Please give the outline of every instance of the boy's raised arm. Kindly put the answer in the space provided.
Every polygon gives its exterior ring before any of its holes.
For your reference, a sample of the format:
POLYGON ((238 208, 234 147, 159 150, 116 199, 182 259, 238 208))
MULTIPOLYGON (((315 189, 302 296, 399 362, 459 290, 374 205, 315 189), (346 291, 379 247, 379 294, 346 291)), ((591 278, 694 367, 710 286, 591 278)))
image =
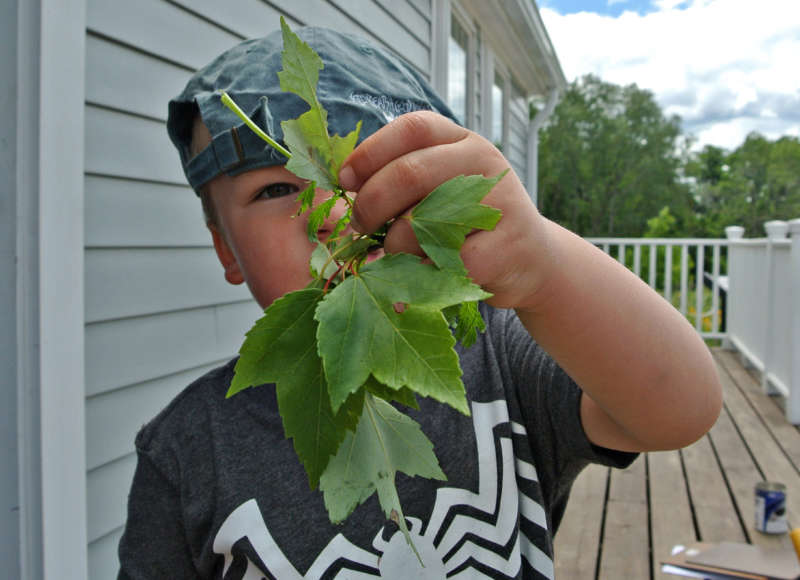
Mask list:
POLYGON ((517 309, 518 316, 531 334, 584 390, 581 412, 584 428, 591 442, 605 447, 631 451, 679 448, 699 439, 713 424, 721 409, 721 388, 710 352, 696 332, 679 312, 622 265, 589 243, 555 224, 550 223, 551 249, 556 264, 533 304, 517 309))
MULTIPOLYGON (((539 214, 518 178, 511 172, 499 182, 483 202, 501 210, 504 216, 493 231, 479 231, 469 235, 460 253, 472 278, 494 296, 488 302, 497 307, 514 308, 532 336, 584 390, 581 414, 586 435, 596 445, 628 451, 676 448, 689 444, 704 434, 717 418, 721 405, 721 390, 713 361, 706 346, 688 322, 652 289, 609 256, 539 214)), ((358 193, 354 211, 354 227, 362 231, 373 231, 392 218, 404 215, 432 189, 455 175, 480 173, 492 177, 509 168, 509 163, 490 142, 434 113, 418 112, 402 116, 365 140, 345 162, 339 178, 344 187, 358 193)), ((406 220, 397 218, 387 234, 385 244, 386 252, 422 253, 406 220)))

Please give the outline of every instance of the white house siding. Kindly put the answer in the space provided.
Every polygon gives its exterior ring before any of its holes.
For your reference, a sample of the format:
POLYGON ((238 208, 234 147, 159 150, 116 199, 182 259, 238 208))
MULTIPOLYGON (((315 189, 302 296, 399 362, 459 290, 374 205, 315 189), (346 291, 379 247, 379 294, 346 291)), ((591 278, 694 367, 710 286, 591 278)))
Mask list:
POLYGON ((136 431, 193 379, 231 357, 260 311, 244 287, 227 285, 202 222, 200 203, 187 185, 164 127, 167 100, 179 92, 192 71, 238 41, 276 29, 281 11, 291 25, 318 24, 365 36, 398 52, 427 76, 431 68, 431 0, 285 0, 281 1, 243 0, 220 2, 216 0, 87 0, 85 140, 85 319, 87 499, 90 580, 114 578, 117 568, 116 547, 124 525, 127 495, 135 464, 133 442, 136 431))

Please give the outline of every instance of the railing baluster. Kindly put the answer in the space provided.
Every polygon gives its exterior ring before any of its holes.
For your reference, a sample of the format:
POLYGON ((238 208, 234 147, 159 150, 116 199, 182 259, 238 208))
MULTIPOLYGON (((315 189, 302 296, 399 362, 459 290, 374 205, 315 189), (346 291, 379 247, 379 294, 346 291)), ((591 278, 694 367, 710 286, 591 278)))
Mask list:
POLYGON ((664 285, 663 297, 672 304, 671 287, 672 289, 672 251, 673 247, 670 243, 665 246, 664 285))
POLYGON ((727 329, 723 330, 724 320, 720 312, 723 302, 721 278, 726 276, 725 260, 728 248, 727 240, 712 239, 658 238, 589 238, 590 242, 630 270, 673 305, 687 318, 695 317, 694 327, 704 339, 726 338, 727 329), (707 268, 711 284, 705 284, 706 261, 711 261, 707 268), (709 286, 709 299, 706 300, 705 286, 709 286), (665 253, 662 263, 660 253, 662 248, 665 253), (705 317, 709 317, 709 325, 704 325, 705 317), (628 248, 632 248, 632 256, 628 256, 628 248), (694 299, 690 299, 692 292, 696 293, 694 299), (695 282, 690 281, 694 275, 695 282))
POLYGON ((656 260, 657 262, 656 244, 654 243, 650 245, 649 260, 649 283, 650 287, 655 289, 656 283, 656 260))
POLYGON ((712 282, 712 326, 711 331, 715 333, 719 331, 720 324, 719 307, 719 286, 720 264, 720 246, 716 243, 713 247, 712 282))
POLYGON ((698 332, 702 333, 703 302, 703 287, 704 257, 705 245, 699 243, 697 247, 696 272, 696 282, 695 286, 696 296, 695 306, 696 312, 696 316, 695 327, 698 332))
POLYGON ((680 311, 685 317, 687 314, 688 284, 688 268, 689 248, 688 244, 682 244, 681 249, 681 265, 680 298, 680 311))

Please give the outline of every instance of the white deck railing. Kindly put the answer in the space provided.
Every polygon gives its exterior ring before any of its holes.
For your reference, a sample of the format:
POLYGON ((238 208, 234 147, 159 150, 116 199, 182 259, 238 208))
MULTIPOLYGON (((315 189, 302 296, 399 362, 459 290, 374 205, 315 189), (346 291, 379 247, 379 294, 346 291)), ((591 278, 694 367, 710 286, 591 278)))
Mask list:
POLYGON ((625 265, 657 291, 691 321, 699 333, 706 339, 725 339, 725 323, 722 312, 723 302, 728 280, 725 267, 728 239, 635 238, 586 238, 625 265))
POLYGON ((768 237, 760 239, 742 239, 742 228, 734 226, 726 229, 727 239, 613 238, 587 238, 593 243, 625 265, 661 294, 692 322, 698 332, 706 339, 722 339, 724 344, 739 351, 745 362, 759 371, 765 392, 781 394, 785 399, 787 420, 800 425, 800 218, 789 223, 776 221, 765 223, 768 237))
POLYGON ((762 386, 766 392, 779 394, 785 397, 787 419, 794 424, 800 424, 800 219, 790 222, 774 221, 765 223, 766 239, 742 239, 738 231, 729 231, 730 240, 729 255, 730 294, 728 302, 728 340, 761 375, 762 386), (786 237, 791 230, 791 240, 786 237))

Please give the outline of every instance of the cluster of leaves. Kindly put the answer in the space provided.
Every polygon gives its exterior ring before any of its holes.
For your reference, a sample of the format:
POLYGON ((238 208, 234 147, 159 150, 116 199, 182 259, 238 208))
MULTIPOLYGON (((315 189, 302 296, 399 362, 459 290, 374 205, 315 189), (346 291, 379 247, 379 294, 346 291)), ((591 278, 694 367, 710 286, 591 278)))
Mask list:
MULTIPOLYGON (((396 472, 444 480, 431 443, 417 424, 391 403, 417 408, 416 394, 431 397, 469 415, 459 361, 453 348, 457 339, 468 345, 484 327, 476 302, 490 296, 470 280, 459 254, 466 235, 473 229, 493 229, 501 213, 479 203, 501 177, 459 176, 439 186, 415 207, 408 219, 431 264, 409 254, 388 255, 368 262, 369 250, 381 242, 381 235, 345 234, 353 202, 338 182, 338 170, 357 142, 360 124, 348 136, 328 135, 327 113, 317 99, 316 88, 322 61, 282 20, 283 41, 281 89, 298 95, 310 108, 297 119, 282 122, 288 169, 311 184, 300 196, 301 212, 309 212, 308 236, 318 244, 309 262, 313 280, 306 288, 284 295, 269 306, 244 339, 228 397, 252 386, 274 383, 284 428, 305 468, 312 488, 320 487, 331 521, 340 522, 375 491, 385 515, 396 522, 413 548, 395 487, 396 472), (317 230, 339 198, 349 207, 325 241, 317 240, 317 230), (317 187, 334 193, 328 200, 313 206, 317 187)), ((223 101, 276 148, 281 147, 264 134, 223 93, 223 101)))

